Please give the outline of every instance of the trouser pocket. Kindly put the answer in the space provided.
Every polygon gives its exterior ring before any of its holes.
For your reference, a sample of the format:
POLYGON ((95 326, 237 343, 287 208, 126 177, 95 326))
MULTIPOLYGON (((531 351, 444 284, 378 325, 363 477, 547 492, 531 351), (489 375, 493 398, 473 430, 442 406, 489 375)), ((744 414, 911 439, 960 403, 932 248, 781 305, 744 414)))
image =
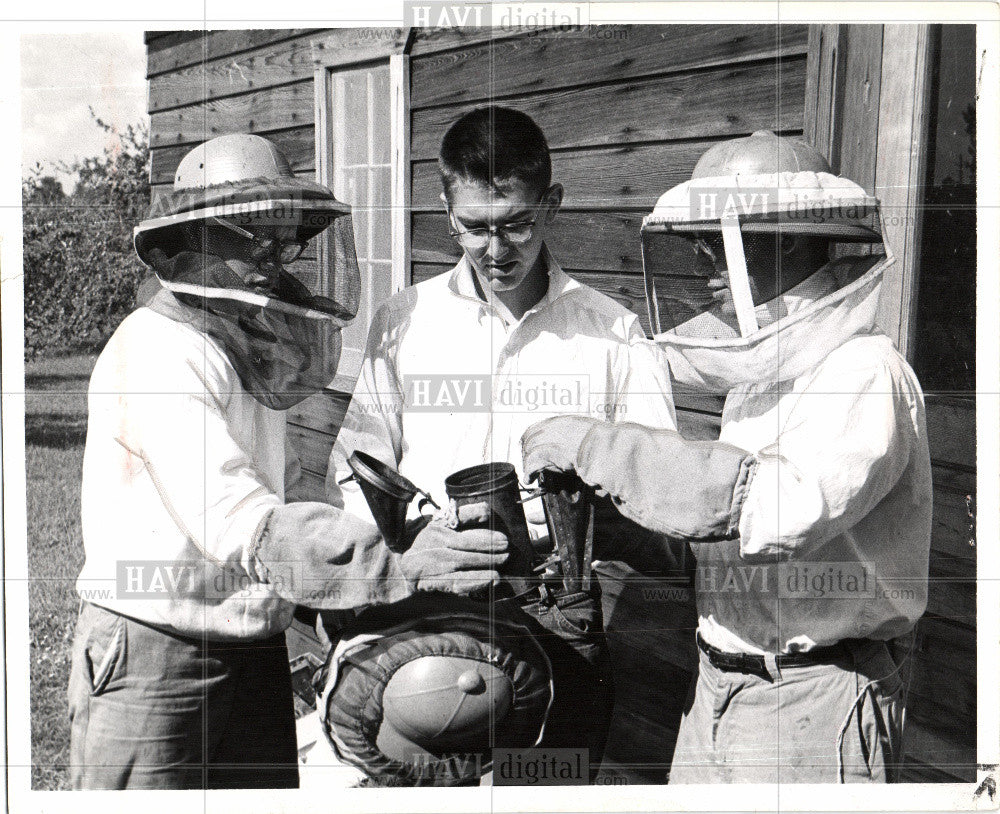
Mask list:
POLYGON ((558 596, 552 602, 534 603, 524 608, 525 612, 537 620, 540 624, 594 668, 604 669, 605 643, 599 589, 594 588, 591 592, 582 592, 558 596))
POLYGON ((883 644, 879 643, 859 659, 856 672, 857 692, 855 703, 842 728, 839 749, 839 761, 841 768, 840 782, 893 782, 898 781, 902 732, 903 686, 898 669, 883 644))
POLYGON ((77 680, 85 683, 88 692, 95 696, 107 691, 113 680, 121 675, 125 667, 127 632, 126 619, 120 615, 84 602, 77 625, 74 642, 74 671, 78 673, 77 680))

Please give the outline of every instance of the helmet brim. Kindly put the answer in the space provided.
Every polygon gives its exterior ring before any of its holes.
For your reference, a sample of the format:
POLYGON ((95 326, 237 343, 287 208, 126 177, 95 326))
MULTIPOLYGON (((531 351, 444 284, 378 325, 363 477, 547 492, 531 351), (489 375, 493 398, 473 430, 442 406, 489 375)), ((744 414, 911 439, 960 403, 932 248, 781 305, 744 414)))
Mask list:
MULTIPOLYGON (((188 247, 182 226, 212 218, 233 218, 238 225, 251 225, 256 222, 296 226, 296 240, 308 241, 328 227, 336 218, 351 213, 350 206, 337 200, 330 191, 316 184, 321 189, 325 190, 326 198, 305 198, 300 194, 292 195, 275 188, 276 197, 258 197, 225 195, 211 198, 211 202, 143 220, 134 228, 134 245, 139 258, 147 265, 151 265, 150 254, 154 248, 160 248, 169 257, 188 247)), ((155 204, 153 210, 160 208, 155 204)))

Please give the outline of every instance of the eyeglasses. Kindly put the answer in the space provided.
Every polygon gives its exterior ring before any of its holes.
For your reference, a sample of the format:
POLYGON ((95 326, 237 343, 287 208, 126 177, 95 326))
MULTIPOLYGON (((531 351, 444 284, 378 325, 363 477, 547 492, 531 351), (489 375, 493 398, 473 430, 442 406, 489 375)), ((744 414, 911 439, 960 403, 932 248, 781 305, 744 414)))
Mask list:
POLYGON ((505 242, 516 245, 525 243, 531 239, 537 218, 530 221, 524 221, 467 229, 461 229, 456 226, 451 213, 448 214, 452 220, 452 229, 448 232, 454 239, 462 245, 472 249, 482 249, 488 245, 494 234, 505 242))
POLYGON ((246 230, 222 218, 212 218, 211 222, 227 229, 251 241, 250 258, 256 262, 272 261, 276 260, 282 264, 288 264, 292 263, 301 257, 307 245, 307 241, 284 241, 274 238, 261 238, 246 230))

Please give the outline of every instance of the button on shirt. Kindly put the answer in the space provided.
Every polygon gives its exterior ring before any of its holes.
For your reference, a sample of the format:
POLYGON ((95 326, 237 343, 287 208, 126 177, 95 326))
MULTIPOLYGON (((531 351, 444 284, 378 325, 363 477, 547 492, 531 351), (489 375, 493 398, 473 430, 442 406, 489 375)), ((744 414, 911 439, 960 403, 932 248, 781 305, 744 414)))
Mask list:
POLYGON ((336 485, 350 472, 345 461, 354 450, 362 450, 391 465, 442 504, 445 477, 460 469, 489 461, 510 462, 521 472, 520 436, 533 423, 555 415, 582 414, 610 421, 635 421, 657 427, 676 427, 667 365, 661 351, 651 344, 635 342, 644 336, 636 315, 606 296, 568 277, 545 251, 550 285, 544 297, 518 321, 508 324, 497 311, 477 296, 472 269, 465 257, 451 271, 400 292, 378 310, 372 324, 358 382, 331 457, 327 478, 328 500, 363 517, 371 516, 355 483, 336 485))

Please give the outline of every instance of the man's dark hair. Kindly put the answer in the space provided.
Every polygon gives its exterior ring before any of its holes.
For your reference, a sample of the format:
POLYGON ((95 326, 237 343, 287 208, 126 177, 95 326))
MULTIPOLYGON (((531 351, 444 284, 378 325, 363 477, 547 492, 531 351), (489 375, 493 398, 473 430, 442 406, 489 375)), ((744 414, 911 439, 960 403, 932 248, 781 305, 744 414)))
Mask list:
POLYGON ((551 161, 545 137, 538 125, 527 115, 517 110, 496 106, 488 106, 475 109, 461 117, 449 128, 442 141, 439 159, 439 167, 446 194, 450 194, 452 186, 457 179, 498 188, 515 179, 522 181, 540 196, 551 184, 551 161))

